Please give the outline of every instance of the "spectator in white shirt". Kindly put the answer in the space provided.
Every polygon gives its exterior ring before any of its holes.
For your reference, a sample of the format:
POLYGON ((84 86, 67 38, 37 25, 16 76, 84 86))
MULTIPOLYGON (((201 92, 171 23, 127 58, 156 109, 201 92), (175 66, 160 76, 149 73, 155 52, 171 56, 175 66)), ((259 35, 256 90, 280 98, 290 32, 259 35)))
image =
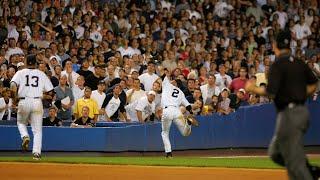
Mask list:
POLYGON ((97 102, 98 106, 98 107, 100 110, 103 103, 104 98, 105 100, 106 93, 105 95, 106 85, 104 80, 100 80, 102 81, 99 81, 98 85, 98 89, 93 91, 92 90, 91 98, 95 100, 97 102))
POLYGON ((288 16, 286 12, 284 12, 284 8, 282 3, 279 2, 278 5, 278 10, 272 15, 271 20, 271 22, 276 14, 278 17, 278 22, 280 25, 281 29, 284 29, 286 24, 288 20, 288 16))
POLYGON ((295 40, 302 40, 302 48, 303 48, 307 47, 308 43, 308 37, 312 34, 310 28, 305 22, 305 17, 303 16, 300 17, 300 22, 293 27, 292 31, 294 35, 293 38, 295 40))
POLYGON ((127 99, 127 103, 129 104, 142 97, 145 96, 145 91, 141 89, 140 84, 140 80, 138 79, 134 79, 133 84, 133 88, 128 90, 126 93, 127 99))
POLYGON ((207 84, 202 85, 200 88, 202 94, 203 102, 204 105, 208 105, 211 104, 212 100, 212 96, 214 95, 219 96, 220 92, 220 91, 219 87, 215 85, 216 77, 213 75, 209 75, 207 84))
POLYGON ((17 23, 15 24, 17 24, 8 34, 8 38, 14 38, 17 42, 18 40, 20 35, 19 32, 22 33, 20 32, 25 32, 27 36, 27 40, 30 40, 31 38, 31 37, 28 31, 24 30, 23 26, 23 22, 21 18, 19 19, 18 19, 17 23))
POLYGON ((74 18, 73 21, 73 27, 75 31, 76 35, 77 40, 78 39, 81 39, 83 37, 85 29, 83 29, 85 28, 79 25, 79 20, 78 18, 74 18))
POLYGON ((100 46, 98 45, 100 44, 102 40, 102 36, 100 32, 97 29, 98 27, 96 23, 94 22, 91 23, 90 32, 90 39, 93 40, 94 43, 94 47, 100 46))
POLYGON ((75 83, 77 79, 79 76, 79 74, 74 71, 73 72, 72 63, 71 59, 67 59, 66 61, 65 59, 65 64, 64 71, 61 72, 62 77, 64 75, 68 76, 67 77, 67 81, 70 88, 71 88, 76 85, 75 83))
POLYGON ((123 38, 122 43, 124 45, 116 50, 120 52, 122 57, 126 55, 128 55, 130 57, 134 54, 134 50, 133 48, 129 46, 129 40, 125 38, 123 38))
POLYGON ((191 6, 191 10, 187 10, 185 11, 189 13, 189 19, 193 19, 191 18, 194 17, 198 20, 199 19, 201 19, 201 15, 196 9, 195 5, 193 3, 191 6))
POLYGON ((228 4, 222 0, 221 0, 215 4, 214 13, 215 14, 221 18, 222 18, 226 17, 231 10, 233 10, 233 6, 229 4, 228 4))
POLYGON ((133 39, 132 40, 131 45, 133 50, 133 54, 131 55, 141 55, 141 51, 137 48, 139 48, 139 44, 137 39, 135 38, 133 39))
POLYGON ((152 90, 153 83, 160 77, 156 74, 155 73, 155 66, 154 62, 150 61, 149 63, 148 61, 147 72, 139 76, 139 79, 144 86, 145 91, 149 91, 152 90))
POLYGON ((170 9, 172 5, 168 0, 163 0, 159 3, 161 3, 161 7, 162 9, 166 8, 167 10, 171 10, 170 9))
POLYGON ((128 120, 129 118, 131 122, 138 122, 143 123, 148 120, 153 121, 155 116, 155 103, 154 101, 156 96, 156 92, 153 91, 149 91, 148 94, 142 97, 130 104, 125 107, 126 109, 128 120))
POLYGON ((223 64, 219 65, 219 73, 215 75, 216 77, 216 84, 219 88, 221 92, 223 88, 229 87, 230 83, 231 85, 232 80, 230 76, 226 74, 225 67, 225 66, 226 65, 223 64))
POLYGON ((92 91, 91 98, 96 101, 98 106, 99 112, 98 120, 104 120, 104 114, 103 110, 101 110, 102 105, 104 100, 106 96, 105 92, 106 88, 106 85, 104 80, 100 80, 102 81, 99 81, 98 88, 97 90, 92 91))
MULTIPOLYGON (((72 91, 74 98, 75 102, 77 102, 77 100, 83 97, 84 95, 85 88, 84 86, 85 80, 83 76, 79 76, 76 81, 75 83, 76 85, 72 87, 72 91)), ((74 103, 72 110, 73 109, 74 109, 76 103, 74 103)))
POLYGON ((9 47, 5 55, 5 59, 9 61, 11 55, 16 54, 24 54, 22 50, 18 47, 16 47, 16 40, 14 38, 10 38, 8 39, 9 41, 9 47))

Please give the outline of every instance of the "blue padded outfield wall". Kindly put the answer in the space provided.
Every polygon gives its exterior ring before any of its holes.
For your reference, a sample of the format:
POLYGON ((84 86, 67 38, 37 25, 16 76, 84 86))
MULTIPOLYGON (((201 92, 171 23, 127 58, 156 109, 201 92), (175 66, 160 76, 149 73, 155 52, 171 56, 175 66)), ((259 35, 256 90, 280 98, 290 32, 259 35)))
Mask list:
MULTIPOLYGON (((235 113, 225 116, 214 115, 212 116, 198 116, 200 126, 192 129, 192 134, 188 137, 181 136, 179 132, 173 124, 170 136, 173 150, 202 149, 222 148, 261 147, 267 147, 274 131, 275 121, 275 110, 272 104, 261 105, 241 108, 235 113)), ((43 127, 43 151, 103 151, 108 152, 131 151, 163 151, 163 146, 161 136, 161 123, 138 124, 122 123, 107 123, 106 122, 96 124, 101 127, 89 128, 49 127, 43 127)), ((320 113, 320 101, 308 103, 311 116, 310 127, 306 136, 305 145, 320 145, 320 123, 319 119, 320 113)), ((20 139, 17 127, 13 125, 0 126, 0 150, 4 151, 13 150, 20 150, 21 139, 20 139)), ((32 130, 29 128, 30 135, 32 130)))

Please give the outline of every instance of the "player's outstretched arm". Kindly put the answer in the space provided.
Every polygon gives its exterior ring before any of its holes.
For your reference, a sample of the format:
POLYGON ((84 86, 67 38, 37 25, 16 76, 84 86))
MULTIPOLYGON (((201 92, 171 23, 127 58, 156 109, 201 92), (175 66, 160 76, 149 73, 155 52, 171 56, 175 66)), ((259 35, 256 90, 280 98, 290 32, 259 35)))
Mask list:
POLYGON ((248 92, 252 92, 261 96, 263 96, 267 95, 266 89, 262 87, 257 87, 254 81, 248 80, 245 86, 245 90, 248 92))
POLYGON ((317 86, 316 82, 315 84, 307 85, 307 95, 310 96, 312 95, 316 92, 317 86))

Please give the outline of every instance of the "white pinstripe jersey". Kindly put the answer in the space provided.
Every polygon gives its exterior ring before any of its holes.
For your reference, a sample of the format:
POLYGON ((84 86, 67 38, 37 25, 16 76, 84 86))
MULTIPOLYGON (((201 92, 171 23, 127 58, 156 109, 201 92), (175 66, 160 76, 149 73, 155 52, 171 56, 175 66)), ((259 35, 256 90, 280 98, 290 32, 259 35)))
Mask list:
POLYGON ((162 83, 162 95, 161 100, 162 108, 168 107, 169 106, 173 106, 177 107, 181 105, 187 106, 190 105, 190 104, 185 97, 185 96, 182 90, 181 90, 177 87, 171 84, 170 80, 166 77, 165 77, 162 83))
POLYGON ((23 97, 41 97, 43 96, 43 92, 47 92, 52 90, 53 86, 51 82, 44 72, 41 71, 37 69, 24 69, 16 72, 11 81, 11 83, 14 82, 17 84, 18 88, 18 97, 22 98, 23 97))

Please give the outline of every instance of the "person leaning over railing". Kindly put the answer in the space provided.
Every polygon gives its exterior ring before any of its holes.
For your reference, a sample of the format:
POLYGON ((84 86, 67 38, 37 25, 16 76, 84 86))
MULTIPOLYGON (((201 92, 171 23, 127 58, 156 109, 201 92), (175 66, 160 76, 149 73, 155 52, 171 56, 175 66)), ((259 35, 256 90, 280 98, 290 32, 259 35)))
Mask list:
POLYGON ((70 127, 80 127, 82 128, 93 127, 95 126, 95 122, 91 117, 90 119, 89 114, 90 108, 87 106, 83 106, 82 108, 81 115, 80 117, 76 119, 73 123, 72 122, 70 127))
POLYGON ((56 107, 50 107, 49 110, 48 117, 44 118, 43 119, 43 126, 62 126, 62 122, 61 119, 57 118, 57 111, 56 107))

